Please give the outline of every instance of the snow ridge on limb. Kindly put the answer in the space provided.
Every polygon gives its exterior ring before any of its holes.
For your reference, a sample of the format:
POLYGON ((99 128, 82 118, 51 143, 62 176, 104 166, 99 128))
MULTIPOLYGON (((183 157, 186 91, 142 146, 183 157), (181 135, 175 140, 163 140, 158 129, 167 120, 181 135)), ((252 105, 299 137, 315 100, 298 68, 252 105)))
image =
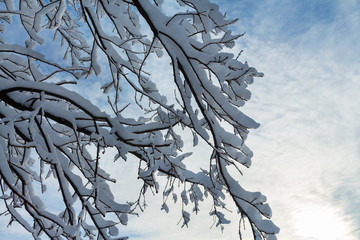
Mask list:
MULTIPOLYGON (((234 46, 235 42, 242 34, 234 35, 227 27, 235 21, 225 19, 218 6, 208 1, 178 0, 179 12, 169 17, 162 12, 161 0, 110 0, 31 1, 19 0, 18 10, 12 0, 6 0, 0 18, 11 24, 13 18, 18 18, 29 39, 22 45, 7 36, 5 27, 0 46, 0 198, 5 201, 6 211, 11 217, 10 222, 17 221, 37 240, 44 235, 51 239, 82 239, 83 235, 90 239, 128 239, 120 234, 117 225, 126 225, 130 214, 143 206, 142 197, 149 188, 159 191, 158 174, 166 175, 168 180, 163 193, 164 197, 163 210, 169 211, 166 201, 169 197, 186 205, 193 205, 193 212, 197 213, 205 195, 215 203, 210 215, 217 219, 216 226, 222 227, 229 222, 221 211, 225 206, 224 198, 231 196, 241 215, 249 220, 253 231, 254 239, 275 239, 279 229, 270 221, 271 211, 263 194, 245 191, 234 178, 233 171, 251 165, 252 152, 244 144, 249 129, 259 127, 257 123, 239 110, 251 96, 246 87, 262 74, 223 50, 234 46), (117 203, 108 183, 116 181, 100 167, 101 153, 108 148, 115 148, 118 153, 113 159, 124 158, 133 155, 139 161, 138 178, 144 181, 138 200, 131 203, 117 203), (102 86, 113 112, 108 114, 100 110, 93 102, 66 88, 67 84, 76 84, 77 80, 100 74, 109 70, 112 78, 102 86), (151 77, 143 68, 152 54, 170 59, 174 82, 179 94, 178 103, 168 103, 166 98, 156 87, 157 79, 151 77), (183 160, 191 157, 191 153, 182 153, 184 144, 175 125, 190 129, 195 147, 200 139, 206 142, 213 151, 208 168, 194 172, 187 168, 183 160), (129 105, 119 98, 124 84, 134 89, 139 118, 135 119, 127 117, 122 106, 129 105), (54 179, 62 203, 60 212, 51 211, 41 199, 51 185, 46 184, 49 178, 54 179), (51 60, 42 47, 47 43, 63 52, 63 60, 51 60), (176 179, 188 184, 178 197, 173 187, 176 179), (145 36, 140 24, 142 17, 154 35, 145 36), (108 66, 103 66, 99 60, 99 53, 106 57, 108 66), (44 33, 54 33, 53 40, 46 39, 44 33), (20 209, 24 210, 31 219, 22 217, 20 209)), ((190 224, 191 213, 182 209, 183 226, 190 224)))
POLYGON ((213 158, 216 162, 217 179, 212 178, 212 182, 219 182, 228 190, 240 212, 249 219, 255 239, 276 239, 275 235, 280 230, 272 222, 266 219, 271 217, 271 208, 265 203, 266 199, 260 194, 245 191, 233 178, 226 168, 237 167, 235 161, 247 166, 251 164, 250 160, 252 153, 243 143, 250 128, 255 128, 259 126, 256 122, 242 113, 238 107, 250 98, 250 93, 245 87, 253 82, 253 77, 263 76, 253 68, 236 60, 232 54, 220 52, 223 48, 232 47, 235 41, 241 35, 234 35, 226 28, 232 21, 226 21, 223 16, 218 10, 218 6, 207 1, 177 1, 181 4, 191 9, 184 14, 165 17, 161 10, 147 0, 134 0, 135 5, 150 26, 154 34, 160 41, 172 60, 174 70, 174 80, 177 85, 186 109, 193 124, 193 130, 201 136, 203 131, 191 105, 190 99, 193 98, 207 124, 207 128, 213 138, 208 141, 214 148, 213 158), (223 120, 231 125, 236 135, 227 132, 219 123, 223 120), (214 85, 209 79, 207 72, 215 76, 218 86, 214 85), (183 78, 179 77, 181 72, 183 78))

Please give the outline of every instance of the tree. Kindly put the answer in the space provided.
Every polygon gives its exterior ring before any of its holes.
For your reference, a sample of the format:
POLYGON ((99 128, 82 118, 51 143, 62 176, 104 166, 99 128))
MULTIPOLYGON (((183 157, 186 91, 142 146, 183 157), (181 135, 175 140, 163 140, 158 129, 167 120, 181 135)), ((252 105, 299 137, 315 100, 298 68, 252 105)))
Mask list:
MULTIPOLYGON (((225 207, 224 197, 233 200, 239 212, 241 220, 249 222, 255 239, 275 239, 279 229, 270 221, 271 211, 262 193, 245 191, 235 178, 242 167, 250 167, 252 153, 244 143, 249 129, 256 128, 260 125, 239 110, 250 97, 247 87, 255 78, 263 75, 239 60, 229 50, 243 34, 233 34, 228 27, 237 20, 229 20, 219 11, 219 7, 208 0, 176 0, 178 12, 169 14, 163 9, 161 0, 53 0, 4 0, 1 4, 0 87, 0 185, 6 213, 10 215, 10 222, 17 221, 37 240, 43 236, 53 239, 81 239, 84 235, 90 239, 127 239, 118 235, 117 224, 126 225, 128 216, 141 208, 142 197, 149 188, 158 193, 160 187, 157 176, 160 172, 168 181, 162 192, 166 196, 173 193, 175 180, 188 184, 179 199, 187 205, 190 199, 196 210, 204 195, 213 200, 214 210, 209 213, 217 218, 217 226, 228 223, 221 210, 225 207), (112 161, 101 157, 102 152, 109 148, 118 150, 115 158, 135 160, 139 162, 138 178, 144 182, 138 199, 131 203, 117 203, 107 183, 114 181, 100 166, 100 161, 112 161), (113 112, 105 112, 78 92, 72 91, 70 85, 88 77, 102 81, 100 71, 110 71, 112 79, 103 85, 104 94, 108 94, 108 102, 113 112), (182 153, 181 127, 192 134, 194 147, 200 141, 206 142, 212 152, 207 169, 191 170, 184 163, 184 158, 191 158, 190 153, 182 153), (155 79, 145 71, 146 65, 155 55, 169 59, 172 75, 170 79, 155 79), (58 188, 63 210, 58 213, 48 211, 42 198, 49 177, 56 180, 56 184, 49 184, 50 188, 58 188), (127 106, 120 98, 120 91, 125 85, 130 86, 134 92, 134 99, 128 100, 137 110, 137 119, 130 118, 126 113, 127 106), (177 89, 171 99, 157 89, 156 84, 174 83, 177 89), (12 28, 27 33, 26 41, 14 38, 10 33, 12 28), (64 57, 62 61, 54 61, 49 51, 62 51, 64 57), (107 65, 102 64, 99 55, 106 57, 107 65), (32 222, 23 216, 24 212, 31 217, 32 222)), ((183 209, 183 225, 188 225, 191 214, 183 209)), ((167 210, 167 205, 163 202, 162 209, 167 210)))

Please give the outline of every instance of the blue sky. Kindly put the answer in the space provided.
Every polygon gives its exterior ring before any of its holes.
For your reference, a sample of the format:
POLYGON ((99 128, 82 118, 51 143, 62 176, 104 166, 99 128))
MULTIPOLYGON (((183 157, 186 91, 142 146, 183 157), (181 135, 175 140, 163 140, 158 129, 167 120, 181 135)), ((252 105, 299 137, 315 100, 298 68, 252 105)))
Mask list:
MULTIPOLYGON (((243 110, 263 125, 249 134, 248 145, 254 152, 253 165, 240 180, 248 190, 260 190, 266 195, 273 210, 273 220, 281 228, 279 239, 311 240, 336 239, 360 239, 360 157, 359 148, 360 112, 359 108, 360 76, 359 66, 360 60, 360 1, 282 1, 278 0, 256 1, 216 1, 228 15, 239 19, 234 30, 247 33, 239 42, 234 52, 244 49, 241 59, 265 73, 265 77, 256 81, 251 88, 252 98, 243 110)), ((237 223, 226 227, 224 234, 218 234, 218 230, 210 229, 205 214, 195 219, 188 229, 182 230, 171 226, 179 220, 175 217, 174 221, 167 219, 159 221, 158 227, 152 226, 151 232, 157 237, 144 239, 155 239, 180 238, 197 239, 207 230, 206 239, 235 239, 237 232, 237 223)), ((144 219, 152 219, 156 207, 145 214, 144 219)))
MULTIPOLYGON (((244 108, 244 111, 262 124, 260 128, 250 133, 247 144, 254 151, 253 166, 245 172, 241 181, 244 187, 250 190, 260 190, 266 195, 273 210, 273 220, 281 228, 279 239, 307 240, 340 239, 360 239, 360 155, 359 148, 360 112, 359 108, 360 76, 359 66, 360 60, 360 1, 282 1, 278 0, 256 1, 221 1, 216 1, 230 17, 240 18, 233 30, 248 33, 239 40, 234 52, 244 49, 241 59, 265 74, 264 78, 258 80, 251 86, 252 98, 244 108)), ((224 239, 236 239, 238 229, 235 215, 232 219, 233 224, 225 227, 224 233, 220 233, 219 229, 211 228, 212 220, 207 215, 206 205, 202 208, 203 212, 193 219, 188 229, 181 229, 176 224, 180 218, 179 207, 173 206, 168 214, 159 211, 158 198, 150 198, 150 208, 139 218, 134 220, 129 227, 135 230, 142 223, 148 223, 141 231, 145 235, 139 235, 136 239, 224 239)))
POLYGON ((255 153, 254 166, 249 171, 251 176, 246 175, 247 181, 251 181, 267 195, 273 208, 274 218, 281 228, 279 239, 360 239, 360 215, 359 142, 359 109, 360 75, 358 67, 360 60, 360 27, 360 1, 253 1, 241 1, 228 9, 230 13, 234 11, 240 18, 240 26, 248 33, 240 43, 245 49, 243 57, 265 74, 264 79, 259 79, 252 88, 253 98, 245 109, 263 125, 250 136, 248 143, 255 153), (243 10, 245 6, 250 6, 250 11, 243 10), (264 175, 265 181, 257 179, 264 175), (318 227, 313 229, 308 225, 313 225, 318 227), (240 8, 233 7, 239 3, 240 8))
MULTIPOLYGON (((268 197, 268 201, 273 210, 273 219, 281 229, 278 239, 307 240, 360 239, 360 97, 360 0, 248 0, 234 1, 216 0, 223 10, 232 18, 240 18, 234 27, 234 31, 247 33, 238 43, 234 51, 244 50, 241 59, 265 74, 265 78, 257 79, 251 87, 252 98, 244 108, 245 112, 262 124, 260 128, 250 132, 247 145, 254 151, 253 166, 246 171, 241 181, 244 187, 250 190, 259 190, 268 197)), ((225 227, 224 234, 214 227, 209 229, 213 220, 207 215, 209 206, 205 203, 199 216, 192 217, 189 228, 182 229, 177 224, 180 218, 181 206, 172 206, 169 215, 160 210, 161 196, 153 197, 149 196, 148 200, 150 207, 138 218, 131 219, 126 230, 134 239, 158 240, 169 239, 237 239, 237 221, 225 227)), ((16 228, 6 228, 6 219, 0 218, 0 235, 5 234, 7 239, 32 239, 24 237, 23 231, 16 228)), ((125 178, 121 186, 129 195, 136 194, 137 185, 128 185, 125 178)), ((136 166, 127 165, 118 171, 129 173, 136 173, 136 166)), ((193 155, 201 157, 202 150, 193 155)))

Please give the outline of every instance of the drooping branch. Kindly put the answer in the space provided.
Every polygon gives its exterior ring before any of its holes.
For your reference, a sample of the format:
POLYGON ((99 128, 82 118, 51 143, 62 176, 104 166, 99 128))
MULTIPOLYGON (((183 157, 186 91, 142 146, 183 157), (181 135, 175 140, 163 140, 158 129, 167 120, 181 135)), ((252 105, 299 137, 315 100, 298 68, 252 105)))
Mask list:
MULTIPOLYGON (((23 46, 12 39, 0 39, 0 118, 0 185, 7 212, 37 239, 43 233, 52 239, 81 239, 82 233, 90 239, 119 239, 116 224, 127 224, 128 215, 134 214, 147 188, 154 188, 158 192, 157 172, 168 178, 163 192, 164 198, 162 209, 169 211, 165 201, 172 192, 175 200, 174 183, 176 179, 183 183, 188 183, 181 193, 182 205, 188 204, 190 198, 196 213, 205 192, 209 193, 215 209, 209 214, 217 218, 217 226, 229 223, 220 209, 225 207, 225 195, 233 200, 241 215, 249 220, 255 239, 274 238, 279 229, 270 221, 271 211, 263 194, 245 191, 233 175, 234 170, 241 172, 241 167, 250 167, 252 154, 244 143, 250 128, 257 128, 259 124, 241 112, 240 107, 252 96, 246 87, 253 82, 253 78, 263 76, 253 68, 237 60, 234 55, 223 50, 234 46, 235 40, 244 34, 232 34, 228 27, 236 21, 226 19, 217 6, 209 1, 179 0, 179 11, 168 17, 162 10, 160 1, 141 0, 125 1, 86 0, 72 1, 32 1, 20 0, 17 10, 13 0, 7 0, 5 4, 5 10, 0 11, 0 18, 12 24, 12 18, 17 17, 29 38, 23 46), (100 167, 101 153, 110 147, 118 152, 115 158, 129 158, 139 162, 138 176, 143 182, 139 198, 134 204, 116 202, 108 183, 116 181, 100 167), (111 77, 102 88, 114 113, 104 112, 90 100, 66 88, 67 83, 75 83, 84 77, 100 76, 104 70, 109 71, 111 77), (185 148, 178 131, 179 127, 189 129, 196 145, 198 136, 207 144, 213 153, 208 162, 208 169, 189 170, 183 160, 192 156, 185 148), (152 60, 154 54, 169 58, 174 78, 165 80, 154 79, 146 70, 146 63, 152 60), (46 190, 45 183, 50 176, 55 180, 62 204, 60 213, 48 210, 41 198, 46 190), (156 84, 166 84, 172 82, 176 88, 176 103, 167 103, 165 95, 157 89, 156 84), (50 42, 65 57, 58 61, 46 56, 47 50, 40 46, 50 42), (134 100, 126 102, 118 100, 123 87, 135 91, 134 100), (129 106, 135 102, 138 119, 128 117, 121 105, 129 106), (23 208, 33 220, 32 226, 18 213, 17 208, 23 208), (55 34, 53 42, 43 37, 51 31, 55 34), (104 54, 108 67, 101 63, 99 54, 104 54), (144 99, 149 102, 146 108, 140 101, 144 99), (153 32, 148 37, 145 33, 146 28, 153 32), (41 193, 35 189, 40 184, 41 193), (143 21, 147 26, 141 29, 143 21)), ((182 208, 183 226, 188 226, 191 214, 182 208)))
MULTIPOLYGON (((217 170, 226 188, 229 192, 238 208, 249 220, 253 228, 254 236, 260 235, 265 236, 276 234, 279 230, 271 221, 266 220, 262 220, 262 215, 267 218, 271 217, 271 211, 268 205, 263 202, 267 199, 257 195, 260 193, 251 193, 246 191, 231 177, 226 168, 227 165, 236 165, 228 159, 231 158, 246 166, 250 165, 250 155, 243 143, 242 139, 237 140, 235 136, 228 133, 220 125, 219 120, 223 119, 229 123, 235 130, 242 133, 240 137, 244 138, 247 132, 246 128, 253 128, 258 126, 254 121, 246 116, 228 100, 229 96, 216 86, 212 85, 205 73, 206 69, 212 69, 207 66, 211 63, 208 61, 222 55, 214 51, 211 53, 203 50, 211 44, 224 45, 224 39, 230 34, 226 30, 222 38, 213 39, 209 42, 204 41, 203 43, 191 41, 183 38, 186 34, 186 29, 180 25, 173 26, 168 23, 166 24, 158 20, 162 13, 154 6, 146 0, 134 0, 135 5, 144 18, 150 26, 155 36, 157 36, 173 61, 174 66, 178 68, 174 70, 174 80, 177 84, 180 93, 184 102, 184 106, 190 106, 186 99, 189 96, 195 99, 196 104, 206 122, 212 137, 215 150, 213 156, 216 160, 217 170), (179 80, 179 75, 178 70, 184 77, 184 81, 179 80), (233 148, 234 140, 239 143, 233 148), (251 202, 255 199, 263 199, 259 201, 251 202), (186 92, 186 85, 190 89, 186 92), (201 46, 203 47, 193 47, 193 45, 201 46), (206 62, 202 59, 210 59, 206 62), (176 31, 172 30, 176 27, 176 31)), ((221 85, 222 89, 226 88, 229 89, 230 81, 236 82, 242 88, 246 87, 246 82, 253 82, 247 78, 258 75, 254 69, 250 69, 245 65, 240 69, 236 69, 229 67, 232 65, 243 65, 232 58, 233 56, 227 54, 227 59, 225 58, 217 64, 218 72, 223 72, 223 76, 216 76, 221 85), (226 76, 234 75, 235 74, 239 75, 238 78, 226 80, 226 76)), ((186 2, 198 11, 196 7, 202 4, 191 1, 186 2)), ((232 87, 233 95, 240 95, 246 90, 240 89, 236 93, 232 87)), ((198 18, 202 21, 204 14, 199 12, 198 18)), ((208 15, 215 9, 211 8, 209 3, 208 15)), ((233 41, 237 37, 231 37, 229 42, 233 41)), ((193 129, 201 135, 201 130, 195 129, 193 129)), ((196 118, 192 118, 193 122, 198 120, 196 118)), ((249 98, 244 96, 244 99, 249 98)))

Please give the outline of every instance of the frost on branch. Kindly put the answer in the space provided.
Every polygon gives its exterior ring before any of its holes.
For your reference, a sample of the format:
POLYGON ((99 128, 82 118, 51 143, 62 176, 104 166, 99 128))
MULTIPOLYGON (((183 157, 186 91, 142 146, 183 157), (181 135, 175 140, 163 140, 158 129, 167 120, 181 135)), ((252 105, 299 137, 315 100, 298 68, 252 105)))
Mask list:
MULTIPOLYGON (((164 198, 162 209, 168 212, 169 208, 165 201, 169 198, 184 205, 193 205, 193 212, 197 213, 204 198, 210 198, 214 204, 210 215, 216 218, 216 226, 230 223, 222 211, 225 207, 225 197, 235 203, 241 218, 249 221, 255 239, 275 239, 279 230, 270 220, 271 210, 262 194, 245 191, 234 177, 233 173, 251 165, 252 152, 244 144, 249 129, 259 127, 257 123, 239 110, 251 96, 246 87, 253 82, 253 78, 262 76, 255 69, 239 61, 228 51, 242 35, 233 34, 228 27, 236 21, 226 19, 217 6, 207 0, 177 0, 178 12, 170 16, 165 14, 160 1, 140 0, 122 0, 100 1, 96 0, 18 1, 6 0, 1 3, 0 74, 0 198, 4 201, 5 213, 10 215, 10 222, 17 221, 37 240, 44 236, 54 239, 124 239, 116 226, 127 224, 128 215, 142 209, 142 197, 148 188, 159 192, 160 186, 157 177, 160 173, 168 178, 163 192, 164 198), (116 149, 118 153, 114 158, 135 159, 139 161, 138 178, 144 182, 138 201, 131 203, 117 202, 107 183, 116 181, 100 167, 101 153, 109 148, 116 149), (94 103, 68 88, 68 84, 76 84, 78 79, 95 78, 103 72, 110 72, 111 79, 102 85, 103 92, 108 95, 108 102, 113 112, 102 112, 94 103), (212 152, 207 169, 189 170, 184 163, 184 159, 191 158, 191 154, 182 152, 184 144, 178 126, 191 131, 194 147, 201 141, 206 142, 212 152), (172 79, 155 79, 144 70, 147 62, 154 55, 171 60, 172 79), (49 187, 57 189, 62 202, 60 213, 51 211, 42 198, 49 187), (162 84, 173 83, 176 87, 176 102, 171 102, 157 87, 161 80, 162 84), (134 100, 125 103, 119 96, 125 85, 131 87, 135 93, 134 100), (138 119, 129 118, 124 111, 130 102, 137 104, 138 119), (27 36, 25 42, 12 38, 8 28, 16 28, 27 36), (178 195, 173 189, 176 179, 189 186, 178 195), (49 50, 63 55, 57 61, 49 54, 49 50), (100 60, 100 55, 106 57, 107 67, 100 60), (48 184, 49 179, 55 179, 56 183, 48 184), (23 217, 24 210, 29 217, 23 217)), ((183 226, 190 224, 191 214, 183 209, 182 214, 183 226)))

